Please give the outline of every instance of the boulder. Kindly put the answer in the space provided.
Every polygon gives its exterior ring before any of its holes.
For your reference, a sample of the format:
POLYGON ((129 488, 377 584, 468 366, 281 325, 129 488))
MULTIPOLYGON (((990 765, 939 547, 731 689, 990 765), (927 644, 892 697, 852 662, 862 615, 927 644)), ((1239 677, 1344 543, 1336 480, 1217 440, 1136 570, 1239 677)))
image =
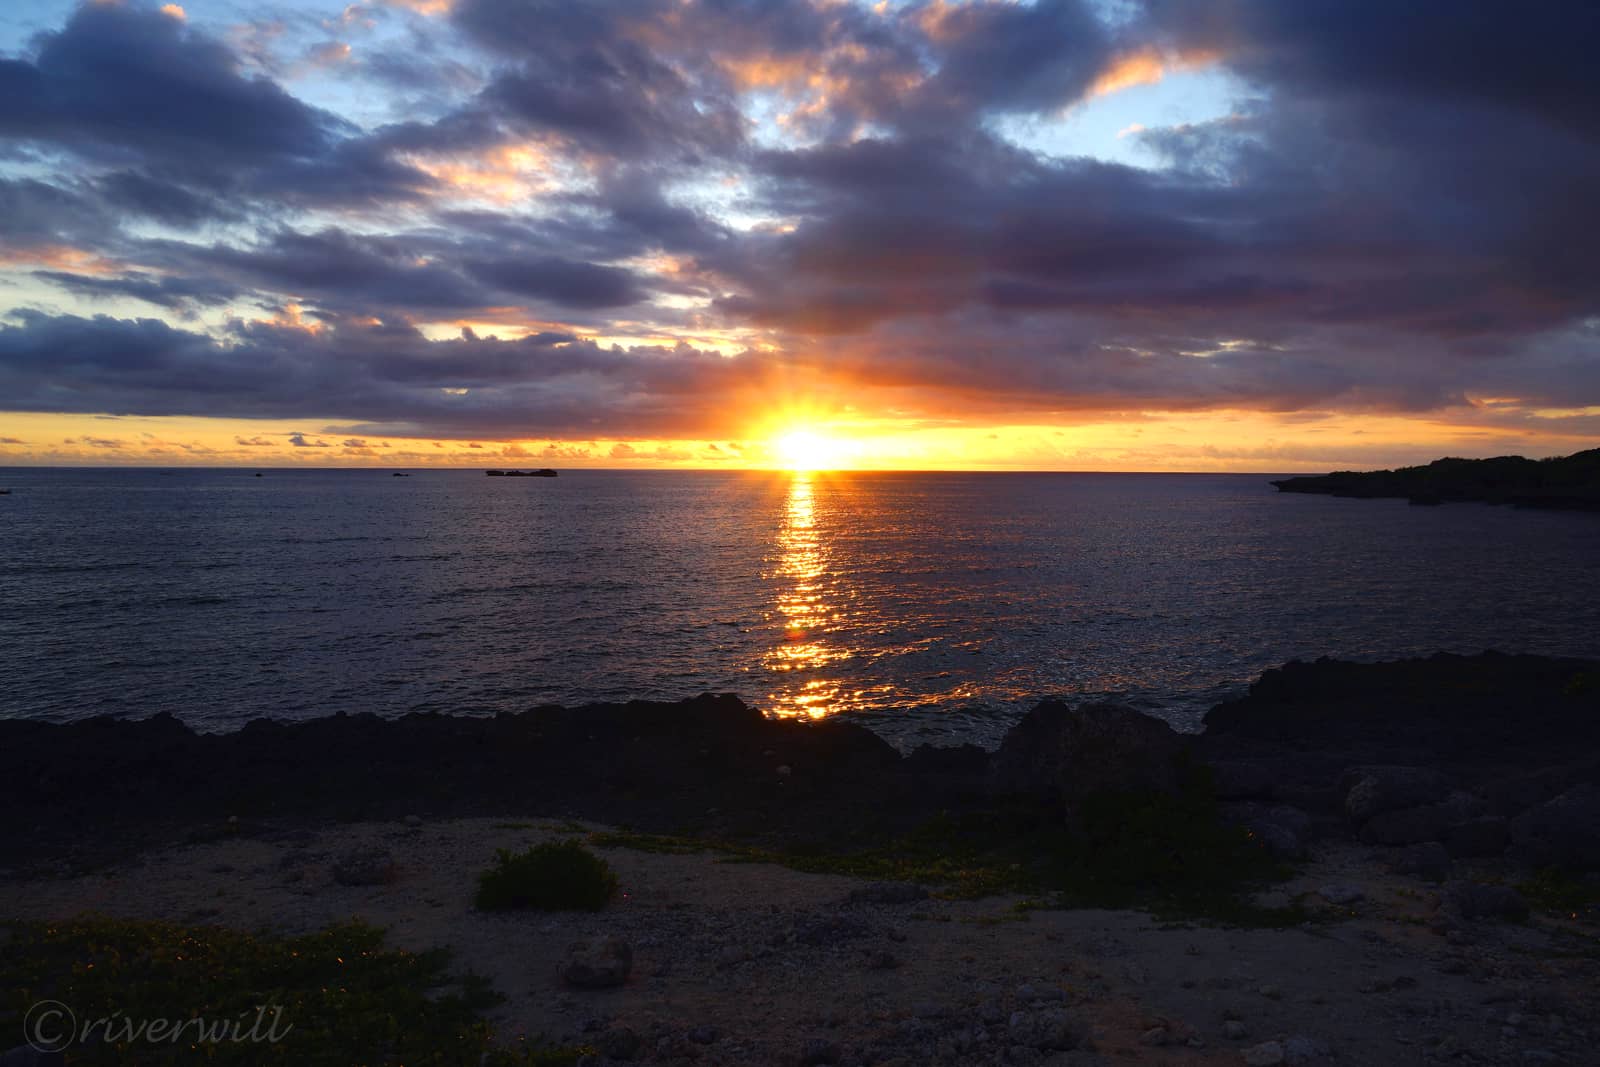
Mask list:
POLYGON ((1585 871, 1600 869, 1600 788, 1593 784, 1584 784, 1568 790, 1540 805, 1525 812, 1510 823, 1511 837, 1521 859, 1538 866, 1556 865, 1571 870, 1585 871))
POLYGON ((631 945, 617 938, 608 937, 591 941, 580 941, 571 946, 566 957, 559 964, 558 973, 563 983, 574 988, 592 990, 618 987, 626 982, 631 972, 633 956, 631 945))
POLYGON ((1450 828, 1445 835, 1444 843, 1451 856, 1459 858, 1473 858, 1497 856, 1504 852, 1510 840, 1510 827, 1506 818, 1495 816, 1485 816, 1469 820, 1450 828))
POLYGON ((1036 706, 1007 734, 992 763, 993 785, 1001 791, 1057 798, 1070 803, 1097 792, 1139 790, 1175 792, 1179 785, 1179 758, 1186 748, 1184 739, 1163 722, 1126 707, 1104 702, 1074 708, 1049 700, 1036 706))
POLYGON ((1529 907, 1520 893, 1508 886, 1459 881, 1447 884, 1441 894, 1441 903, 1464 919, 1493 918, 1514 921, 1525 919, 1529 913, 1529 907))
POLYGON ((1220 806, 1219 815, 1225 821, 1243 827, 1273 855, 1280 858, 1299 858, 1305 854, 1305 842, 1312 832, 1312 820, 1308 814, 1293 806, 1247 803, 1233 803, 1220 806))
POLYGON ((607 1029, 601 1036, 598 1043, 601 1052, 610 1060, 631 1061, 638 1058, 643 1046, 643 1040, 633 1029, 624 1026, 607 1029))
POLYGON ((1425 842, 1406 847, 1395 857, 1390 866, 1394 873, 1420 878, 1427 881, 1440 882, 1448 876, 1451 864, 1451 857, 1445 846, 1437 842, 1425 842))
POLYGON ((1373 766, 1357 768, 1348 773, 1344 805, 1346 813, 1354 822, 1363 823, 1387 812, 1433 803, 1445 797, 1448 791, 1447 782, 1439 772, 1428 768, 1401 766, 1373 766))
POLYGON ((1447 804, 1430 804, 1384 812, 1368 820, 1361 828, 1360 836, 1363 841, 1372 844, 1396 846, 1438 841, 1444 837, 1452 823, 1452 811, 1447 804))

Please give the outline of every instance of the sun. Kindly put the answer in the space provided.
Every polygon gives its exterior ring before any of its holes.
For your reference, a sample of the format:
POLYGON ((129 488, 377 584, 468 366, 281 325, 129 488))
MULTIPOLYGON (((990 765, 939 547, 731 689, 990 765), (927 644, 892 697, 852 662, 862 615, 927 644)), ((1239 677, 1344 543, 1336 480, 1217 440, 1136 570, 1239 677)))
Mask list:
POLYGON ((844 456, 845 450, 842 442, 810 429, 796 428, 783 433, 774 439, 773 448, 781 466, 792 471, 809 471, 829 469, 838 465, 844 456))

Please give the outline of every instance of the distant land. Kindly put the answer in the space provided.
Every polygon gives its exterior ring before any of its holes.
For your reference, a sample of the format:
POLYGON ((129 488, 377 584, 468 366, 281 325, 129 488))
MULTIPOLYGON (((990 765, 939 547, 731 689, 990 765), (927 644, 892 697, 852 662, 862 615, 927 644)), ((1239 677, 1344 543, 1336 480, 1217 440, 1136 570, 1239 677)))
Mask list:
POLYGON ((1450 502, 1483 502, 1535 508, 1600 511, 1600 449, 1591 449, 1568 456, 1534 460, 1515 455, 1478 460, 1443 458, 1426 465, 1369 472, 1338 471, 1327 475, 1295 477, 1272 482, 1281 492, 1322 494, 1360 498, 1407 498, 1413 504, 1432 505, 1450 502))

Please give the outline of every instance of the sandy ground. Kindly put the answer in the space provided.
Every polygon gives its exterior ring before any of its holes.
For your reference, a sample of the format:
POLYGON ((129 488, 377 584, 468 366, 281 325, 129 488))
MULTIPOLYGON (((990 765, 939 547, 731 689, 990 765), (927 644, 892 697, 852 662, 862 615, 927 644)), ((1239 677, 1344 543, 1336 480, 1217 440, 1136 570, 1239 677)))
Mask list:
POLYGON ((424 824, 361 823, 297 832, 277 839, 233 838, 151 852, 106 872, 62 879, 0 881, 0 915, 51 919, 88 911, 303 933, 356 916, 388 928, 390 944, 415 950, 448 945, 459 969, 482 973, 508 998, 491 1016, 498 1036, 535 1035, 600 1045, 607 1033, 626 1026, 644 1039, 640 1058, 722 1064, 794 1063, 809 1049, 818 1062, 985 1063, 1239 1064, 1273 1054, 1262 1042, 1283 1042, 1284 1062, 1356 1064, 1475 1063, 1600 1064, 1600 942, 1561 922, 1437 924, 1432 886, 1387 874, 1367 849, 1328 847, 1284 891, 1294 896, 1334 882, 1361 888, 1365 900, 1325 911, 1326 921, 1283 931, 1163 925, 1138 912, 1017 911, 1017 898, 877 904, 846 903, 858 880, 720 860, 714 854, 664 855, 621 849, 604 850, 624 888, 616 903, 600 914, 483 914, 471 907, 477 877, 499 848, 522 848, 562 832, 554 822, 478 818, 424 824), (572 942, 594 936, 620 936, 635 947, 633 975, 619 990, 579 991, 563 987, 555 968, 572 942), (1014 1015, 1063 1008, 1085 1020, 1096 1052, 1042 1053, 1015 1042, 1014 1015), (362 845, 391 849, 398 871, 389 885, 347 888, 332 880, 332 862, 362 845))

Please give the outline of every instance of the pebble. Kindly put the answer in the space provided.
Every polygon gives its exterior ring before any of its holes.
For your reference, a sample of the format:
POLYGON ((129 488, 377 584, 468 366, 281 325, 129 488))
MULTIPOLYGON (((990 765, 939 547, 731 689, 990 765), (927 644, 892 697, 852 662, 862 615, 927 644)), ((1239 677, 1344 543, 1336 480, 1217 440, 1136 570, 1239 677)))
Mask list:
POLYGON ((612 988, 624 984, 632 970, 632 948, 628 943, 616 938, 605 938, 594 941, 581 941, 572 946, 558 968, 559 976, 565 984, 578 989, 597 989, 612 988))
POLYGON ((415 814, 409 814, 404 817, 404 823, 407 827, 414 828, 419 828, 423 825, 423 821, 421 817, 415 814))
POLYGON ((1334 883, 1321 887, 1317 893, 1330 903, 1337 905, 1346 905, 1365 900, 1365 894, 1360 888, 1344 883, 1334 883))
POLYGON ((1236 1041, 1244 1039, 1249 1036, 1249 1031, 1245 1024, 1237 1020, 1226 1020, 1222 1026, 1222 1033, 1225 1039, 1236 1041))
POLYGON ((1331 1057, 1332 1051, 1326 1043, 1310 1037, 1298 1035, 1287 1040, 1283 1045, 1285 1061, 1292 1065, 1305 1064, 1331 1057))

